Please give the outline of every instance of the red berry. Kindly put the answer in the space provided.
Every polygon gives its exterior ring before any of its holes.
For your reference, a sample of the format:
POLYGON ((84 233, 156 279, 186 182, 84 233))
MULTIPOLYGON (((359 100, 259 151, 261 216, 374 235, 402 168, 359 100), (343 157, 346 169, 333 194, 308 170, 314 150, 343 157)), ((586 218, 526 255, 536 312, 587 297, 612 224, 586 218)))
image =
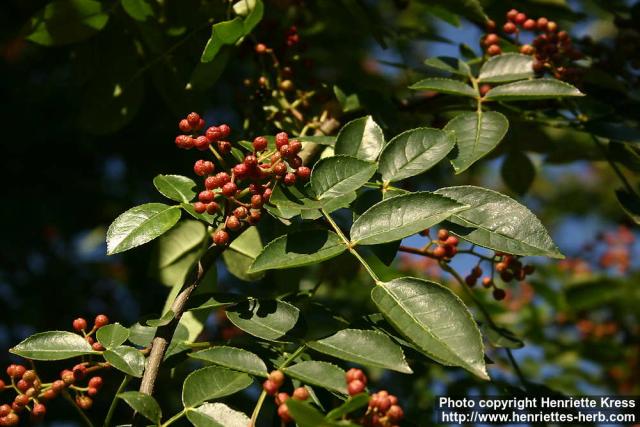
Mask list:
POLYGON ((258 43, 255 47, 255 52, 258 54, 263 54, 267 52, 267 47, 266 45, 262 43, 258 43))
POLYGON ((25 381, 30 384, 34 382, 37 378, 37 375, 35 371, 33 370, 28 370, 23 374, 22 379, 25 381))
POLYGON ((109 320, 107 316, 103 314, 101 314, 95 317, 94 324, 96 328, 98 328, 102 327, 108 324, 109 324, 109 320))
POLYGON ((288 143, 289 148, 289 152, 291 155, 295 155, 299 153, 301 151, 302 147, 301 141, 293 140, 288 143))
POLYGON ((26 369, 24 366, 20 365, 14 365, 15 369, 15 378, 22 378, 22 377, 26 371, 26 369))
POLYGON ((248 167, 250 168, 254 168, 258 163, 256 156, 252 155, 247 155, 244 159, 243 163, 248 167))
POLYGON ((26 406, 29 402, 30 401, 29 397, 23 394, 22 394, 15 396, 14 403, 15 403, 20 406, 26 406))
POLYGON ((197 160, 194 165, 194 172, 199 176, 203 176, 211 174, 214 170, 215 168, 214 164, 210 161, 204 160, 197 160))
POLYGON ((347 388, 349 395, 353 396, 354 395, 358 394, 364 391, 365 387, 365 385, 362 381, 358 380, 354 380, 354 381, 349 382, 347 388))
POLYGON ((195 145, 194 143, 195 148, 201 151, 204 151, 208 149, 210 145, 210 141, 204 136, 200 135, 202 136, 198 136, 195 140, 195 145))
POLYGON ((523 24, 523 28, 526 30, 531 31, 535 29, 537 25, 536 26, 536 21, 533 19, 527 19, 523 24))
POLYGON ((4 417, 10 413, 11 412, 11 408, 10 405, 6 404, 4 404, 0 406, 0 417, 4 417))
POLYGON ((17 414, 13 413, 8 413, 4 418, 4 423, 6 423, 2 425, 9 426, 14 426, 18 425, 19 421, 19 417, 17 414))
POLYGON ((516 33, 517 29, 516 25, 512 22, 506 22, 503 27, 503 31, 508 34, 516 33))
POLYGON ((285 376, 283 372, 279 370, 274 370, 269 373, 269 380, 270 380, 279 387, 283 384, 285 380, 285 376))
POLYGON ((226 138, 230 135, 231 131, 231 130, 230 126, 226 124, 223 124, 218 127, 221 135, 221 138, 226 138))
POLYGON ((189 149, 194 147, 195 141, 193 138, 187 135, 178 135, 175 139, 175 143, 177 147, 184 149, 189 149))
POLYGON ((272 396, 276 394, 279 387, 278 385, 271 380, 267 379, 269 380, 264 381, 263 385, 263 389, 268 395, 272 395, 272 396))
POLYGON ((38 403, 33 406, 32 412, 32 416, 36 418, 41 418, 45 416, 46 412, 46 406, 43 404, 38 403))
POLYGON ((301 166, 297 168, 296 173, 296 174, 301 181, 305 182, 309 180, 311 172, 310 168, 305 166, 301 166))
POLYGON ((210 142, 216 142, 217 140, 221 138, 221 133, 218 127, 214 126, 210 126, 205 132, 205 136, 209 141, 210 142))
POLYGON ((471 274, 477 278, 481 276, 483 272, 483 270, 478 266, 477 266, 473 268, 471 274))
POLYGON ((227 141, 217 141, 217 147, 219 151, 223 154, 228 154, 231 150, 231 143, 227 141))
POLYGON ((468 275, 465 279, 465 283, 470 287, 471 287, 475 286, 477 279, 476 277, 472 275, 468 275))
POLYGON ((224 184, 222 188, 222 194, 227 197, 231 197, 235 195, 238 189, 236 184, 232 182, 227 182, 229 183, 224 184))
POLYGON ((386 414, 389 419, 394 422, 400 421, 403 417, 404 413, 401 407, 397 405, 393 405, 387 410, 386 414))
POLYGON ((215 202, 211 202, 206 205, 206 211, 207 213, 212 215, 216 213, 219 209, 219 205, 215 202))
POLYGON ((491 32, 495 31, 497 27, 495 21, 491 20, 487 20, 485 24, 485 28, 487 32, 491 32))
POLYGON ((99 389, 101 388, 103 384, 103 380, 102 377, 98 376, 94 376, 89 380, 88 385, 90 387, 97 388, 95 389, 99 389))
POLYGON ((75 379, 77 380, 81 380, 85 377, 87 370, 86 366, 82 364, 78 364, 73 367, 72 371, 75 379))
POLYGON ((249 167, 244 163, 238 163, 240 164, 236 164, 233 168, 233 172, 236 177, 240 179, 242 179, 246 177, 249 173, 249 167))
POLYGON ((503 289, 495 288, 493 291, 493 295, 494 299, 499 301, 505 298, 506 294, 504 290, 503 289))
POLYGON ((258 194, 254 194, 251 198, 251 207, 256 209, 260 209, 262 207, 263 203, 262 196, 258 194))
POLYGON ((281 132, 277 134, 276 133, 275 140, 276 144, 276 148, 279 150, 282 146, 288 144, 288 134, 285 132, 281 132))
POLYGON ((213 201, 215 197, 215 193, 213 191, 209 190, 203 190, 205 191, 201 191, 198 195, 198 200, 203 203, 205 204, 209 203, 213 201))
POLYGON ((433 254, 436 258, 443 258, 446 256, 447 252, 447 251, 444 246, 439 246, 434 249, 433 254))
POLYGON ((546 31, 547 30, 548 20, 546 17, 539 17, 536 23, 538 30, 542 31, 546 31))
POLYGON ((95 351, 104 351, 105 349, 103 345, 98 342, 94 342, 92 345, 92 349, 95 351))
POLYGON ((285 144, 279 147, 279 153, 280 153, 282 157, 289 157, 291 153, 290 152, 289 145, 287 144, 285 144))
POLYGON ((296 169, 303 165, 302 164, 303 162, 301 157, 297 156, 296 156, 289 159, 288 160, 289 165, 293 168, 296 169))
POLYGON ((265 189, 262 195, 262 196, 265 202, 269 200, 272 193, 272 190, 270 188, 266 188, 268 189, 265 189))
POLYGON ((351 368, 346 372, 345 377, 347 383, 357 380, 358 380, 362 382, 366 385, 367 382, 367 378, 363 371, 359 369, 355 368, 351 368))
POLYGON ((216 176, 218 180, 218 186, 222 186, 230 182, 231 179, 229 175, 225 172, 221 172, 216 175, 216 176))
POLYGON ((498 44, 500 40, 499 36, 496 34, 492 33, 487 35, 484 40, 484 45, 488 47, 489 46, 496 44, 498 44))
POLYGON ((93 401, 90 397, 81 395, 77 396, 76 397, 76 403, 81 409, 86 410, 90 409, 93 403, 93 401))
POLYGON ((284 178, 284 184, 290 186, 295 184, 296 180, 296 174, 292 173, 287 173, 284 178))
POLYGON ((531 45, 527 44, 523 45, 519 48, 520 53, 527 55, 531 55, 534 53, 535 49, 531 45))
POLYGON ((445 243, 444 247, 446 251, 446 256, 449 258, 453 258, 457 253, 457 247, 452 245, 446 244, 445 243))
POLYGON ((199 122, 198 123, 194 128, 198 131, 205 127, 205 123, 204 119, 200 118, 199 122))
POLYGON ((234 208, 233 214, 238 218, 242 219, 246 218, 248 214, 248 210, 244 206, 240 206, 235 209, 234 208))
POLYGON ((66 386, 65 382, 62 380, 55 380, 52 384, 51 389, 55 392, 57 393, 63 390, 66 386))
POLYGON ((30 388, 30 383, 26 381, 23 379, 22 379, 17 382, 16 386, 18 389, 20 391, 24 393, 26 390, 30 388))
POLYGON ((277 393, 275 400, 276 404, 279 405, 287 401, 290 397, 288 393, 284 392, 279 392, 281 393, 277 393))
POLYGON ((382 397, 378 397, 377 407, 379 410, 379 412, 383 413, 383 414, 387 412, 391 406, 391 399, 388 397, 382 397))
POLYGON ((283 404, 279 405, 278 409, 277 411, 278 415, 284 423, 288 423, 292 421, 292 419, 288 409, 287 405, 283 403, 283 404))
POLYGON ((534 273, 535 271, 535 266, 531 265, 525 265, 523 269, 526 275, 530 275, 534 273))
POLYGON ((181 131, 184 132, 189 132, 192 130, 192 126, 189 123, 187 119, 181 119, 178 126, 181 131))
POLYGON ((200 202, 195 202, 193 205, 195 212, 201 214, 205 212, 206 210, 206 206, 204 203, 200 202))
POLYGON ((513 281, 513 273, 512 273, 509 271, 505 271, 500 274, 501 279, 505 282, 510 282, 512 279, 513 281))
POLYGON ((260 221, 261 217, 261 211, 256 209, 252 209, 250 212, 248 220, 249 223, 253 225, 260 221))
POLYGON ((558 28, 558 24, 553 21, 549 21, 547 24, 547 26, 546 30, 549 32, 556 32, 558 28))
POLYGON ((488 288, 493 286, 493 282, 491 278, 489 277, 485 277, 482 279, 482 283, 483 287, 488 288))
POLYGON ((195 127, 199 124, 200 120, 200 116, 198 113, 192 112, 187 115, 186 119, 188 123, 189 124, 193 127, 195 127))
POLYGON ((87 394, 92 397, 95 397, 99 392, 99 390, 98 389, 93 387, 89 387, 87 391, 87 394))
POLYGON ((219 246, 223 246, 227 244, 229 240, 229 235, 226 231, 222 230, 221 230, 214 232, 213 239, 214 243, 219 246))
POLYGON ((255 138, 252 144, 255 151, 258 152, 264 151, 267 147, 268 145, 268 141, 265 137, 261 136, 255 138))
POLYGON ((521 25, 527 20, 527 16, 523 13, 517 13, 515 17, 514 16, 514 21, 517 25, 521 25))
POLYGON ((4 381, 0 379, 0 392, 4 391, 6 385, 4 381))
POLYGON ((510 9, 506 14, 506 18, 511 21, 515 19, 519 12, 515 9, 510 9))
POLYGON ((310 395, 308 391, 305 387, 299 387, 294 390, 292 397, 296 400, 300 400, 303 401, 309 399, 310 395))
POLYGON ((445 244, 453 246, 457 246, 459 244, 459 240, 457 237, 453 236, 450 236, 446 239, 445 244))
POLYGON ((218 187, 219 187, 218 179, 214 176, 209 176, 205 179, 204 184, 206 189, 208 190, 212 190, 218 187))
POLYGON ((443 242, 444 242, 448 239, 449 235, 449 231, 445 229, 440 229, 438 232, 438 239, 443 242))
POLYGON ((79 332, 85 330, 88 326, 87 321, 83 318, 78 318, 73 321, 73 329, 79 332))
POLYGON ((233 231, 235 231, 241 228, 242 224, 241 223, 237 217, 232 215, 227 218, 226 225, 227 228, 233 231))
POLYGON ((492 87, 488 84, 482 84, 481 86, 480 84, 479 91, 481 96, 485 96, 489 91, 491 88, 492 87))
POLYGON ((281 162, 282 163, 278 163, 273 167, 273 171, 277 176, 281 176, 284 175, 287 171, 288 169, 286 164, 281 162))
POLYGON ((75 381, 75 377, 72 371, 68 370, 63 370, 60 376, 65 385, 70 385, 74 383, 75 381))

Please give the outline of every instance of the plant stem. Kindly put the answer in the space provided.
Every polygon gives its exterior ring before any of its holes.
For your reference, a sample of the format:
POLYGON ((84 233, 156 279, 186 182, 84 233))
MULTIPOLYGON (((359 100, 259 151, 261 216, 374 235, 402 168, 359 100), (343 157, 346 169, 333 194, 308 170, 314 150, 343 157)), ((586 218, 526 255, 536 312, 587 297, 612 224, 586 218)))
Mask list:
POLYGON ((350 241, 344 234, 340 228, 330 215, 322 208, 322 213, 335 231, 347 247, 347 248, 352 255, 355 256, 376 283, 376 284, 381 282, 374 271, 356 250, 353 245, 350 241))
POLYGON ((613 170, 620 180, 627 191, 631 194, 637 195, 636 191, 633 188, 621 170, 616 163, 612 160, 603 144, 599 141, 597 137, 592 134, 590 135, 594 142, 599 148, 603 154, 603 155, 613 170))
POLYGON ((62 392, 63 397, 74 407, 83 420, 85 424, 89 427, 94 427, 94 426, 92 422, 84 412, 75 402, 66 390, 62 392))
POLYGON ((511 349, 507 348, 505 348, 505 350, 517 376, 520 381, 525 388, 526 389, 528 383, 512 353, 511 349))
POLYGON ((118 395, 123 392, 132 377, 128 375, 125 375, 121 383, 116 392, 115 396, 114 396, 109 408, 103 424, 104 427, 109 427, 117 406, 118 400, 119 400, 118 395))
POLYGON ((170 425, 179 419, 183 417, 186 413, 187 409, 183 409, 183 410, 179 412, 166 421, 165 423, 161 424, 161 427, 166 427, 170 425))

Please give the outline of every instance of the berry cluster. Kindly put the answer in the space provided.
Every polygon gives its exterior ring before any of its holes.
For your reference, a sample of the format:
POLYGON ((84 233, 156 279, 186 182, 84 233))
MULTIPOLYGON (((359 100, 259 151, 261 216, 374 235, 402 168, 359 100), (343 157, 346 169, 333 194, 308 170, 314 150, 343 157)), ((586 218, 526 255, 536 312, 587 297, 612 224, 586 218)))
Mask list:
MULTIPOLYGON (((106 364, 83 362, 61 372, 59 378, 50 383, 44 383, 39 376, 35 369, 26 369, 24 365, 12 364, 7 367, 6 372, 10 380, 9 384, 0 378, 0 392, 11 389, 15 391, 16 395, 11 404, 4 404, 0 406, 0 426, 18 426, 22 412, 29 412, 32 421, 37 422, 43 419, 47 410, 44 402, 55 399, 62 393, 66 393, 71 389, 76 395, 75 400, 80 409, 89 409, 93 403, 92 397, 97 395, 103 384, 103 379, 99 376, 91 376, 94 371, 105 368, 106 364), (88 379, 87 387, 79 387, 78 382, 88 379)), ((73 327, 77 332, 81 332, 96 351, 105 350, 90 336, 99 328, 109 323, 108 318, 104 315, 98 315, 95 320, 93 328, 87 332, 88 323, 85 319, 80 318, 73 320, 73 327)))
MULTIPOLYGON (((535 270, 534 265, 523 265, 515 256, 497 252, 493 259, 498 261, 495 265, 495 271, 499 273, 502 280, 507 283, 515 279, 519 281, 524 281, 527 275, 533 274, 535 270)), ((484 276, 481 282, 484 288, 493 288, 492 294, 494 299, 499 301, 505 299, 506 293, 503 289, 497 288, 494 281, 491 276, 484 276)), ((475 266, 465 280, 466 284, 471 287, 475 286, 479 278, 482 276, 483 272, 479 266, 475 266)))
POLYGON ((291 47, 299 43, 300 41, 300 37, 296 26, 291 26, 287 31, 285 36, 286 36, 285 40, 287 47, 291 47))
MULTIPOLYGON (((371 394, 366 412, 359 421, 360 425, 368 427, 396 427, 396 424, 403 418, 404 414, 403 410, 398 404, 398 398, 384 390, 371 394)), ((364 392, 367 382, 367 378, 363 371, 356 368, 352 368, 345 374, 348 392, 351 396, 364 392)))
MULTIPOLYGON (((457 237, 450 235, 449 231, 445 229, 440 229, 437 234, 437 240, 432 241, 431 243, 437 246, 431 251, 431 255, 435 258, 440 260, 444 260, 453 258, 458 252, 458 248, 459 240, 457 237)), ((428 230, 425 230, 422 234, 428 235, 428 230)))
MULTIPOLYGON (((535 59, 532 66, 533 70, 538 74, 550 73, 559 79, 572 79, 579 70, 572 66, 572 61, 582 58, 582 54, 575 48, 567 31, 560 31, 557 23, 545 17, 533 19, 515 9, 511 9, 506 14, 506 21, 502 28, 503 32, 509 35, 514 35, 516 44, 521 31, 529 31, 536 34, 531 44, 522 44, 519 48, 519 52, 526 55, 533 55, 535 59)), ((489 20, 486 24, 487 33, 482 40, 482 45, 489 56, 501 55, 500 36, 496 33, 497 27, 495 21, 489 20)))
MULTIPOLYGON (((301 157, 298 155, 302 148, 301 141, 291 140, 286 132, 280 132, 275 137, 275 150, 269 150, 268 140, 263 136, 256 137, 252 143, 252 152, 244 152, 242 161, 238 161, 232 156, 227 156, 232 151, 232 144, 226 140, 232 130, 225 124, 208 127, 203 135, 199 134, 206 124, 197 113, 190 113, 187 118, 180 121, 179 128, 190 133, 176 136, 176 146, 188 149, 194 147, 200 150, 211 150, 221 170, 215 174, 217 168, 213 161, 201 159, 194 163, 194 172, 199 176, 204 177, 204 190, 199 193, 197 202, 192 205, 196 213, 220 214, 223 219, 213 236, 214 244, 224 246, 230 241, 230 232, 239 232, 248 225, 254 225, 260 221, 264 204, 269 200, 274 186, 279 182, 289 186, 308 181, 311 173, 310 168, 303 166, 301 157), (226 162, 233 159, 236 163, 229 168, 226 162)), ((237 149, 242 151, 242 146, 238 144, 237 149)))
POLYGON ((631 230, 625 226, 620 226, 616 231, 604 233, 599 240, 605 243, 605 249, 598 261, 602 268, 610 268, 615 267, 621 273, 625 273, 629 270, 631 259, 631 249, 635 241, 635 236, 631 230))
POLYGON ((281 370, 275 370, 270 373, 267 380, 263 384, 263 390, 269 395, 274 396, 275 403, 278 407, 277 411, 278 415, 283 423, 289 423, 293 421, 289 412, 286 402, 288 399, 293 398, 294 400, 305 401, 310 397, 309 391, 304 387, 299 387, 294 389, 291 395, 285 392, 278 392, 278 391, 285 381, 285 377, 281 370))

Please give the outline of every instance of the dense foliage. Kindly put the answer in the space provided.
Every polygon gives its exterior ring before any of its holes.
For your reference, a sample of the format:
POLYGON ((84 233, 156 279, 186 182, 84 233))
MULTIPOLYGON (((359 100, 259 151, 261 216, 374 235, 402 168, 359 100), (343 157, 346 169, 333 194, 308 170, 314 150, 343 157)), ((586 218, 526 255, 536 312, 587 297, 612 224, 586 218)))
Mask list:
POLYGON ((477 1, 240 1, 55 0, 41 4, 21 1, 5 5, 26 20, 8 22, 3 38, 5 109, 10 118, 8 140, 23 141, 26 127, 32 142, 9 144, 6 169, 16 183, 7 191, 25 205, 2 213, 7 233, 2 245, 1 292, 8 297, 1 312, 12 315, 0 342, 6 345, 7 375, 0 380, 0 426, 69 417, 64 400, 86 425, 144 425, 247 426, 295 422, 298 426, 392 426, 430 424, 435 395, 482 395, 618 393, 637 394, 639 369, 634 227, 640 222, 640 190, 632 175, 640 169, 637 82, 640 5, 614 2, 525 2, 477 1), (447 46, 447 56, 431 55, 436 42, 447 46), (462 35, 474 42, 456 44, 448 38, 462 35))

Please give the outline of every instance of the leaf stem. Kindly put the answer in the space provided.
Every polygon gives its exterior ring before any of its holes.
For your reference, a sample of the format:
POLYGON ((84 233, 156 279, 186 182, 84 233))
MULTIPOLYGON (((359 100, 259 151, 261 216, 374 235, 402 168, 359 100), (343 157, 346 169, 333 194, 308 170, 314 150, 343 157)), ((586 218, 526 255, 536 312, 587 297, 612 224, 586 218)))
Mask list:
POLYGON ((371 267, 364 259, 356 250, 353 244, 344 234, 340 228, 337 224, 325 209, 322 209, 321 211, 338 236, 342 239, 347 248, 352 255, 357 258, 362 265, 371 277, 377 284, 381 282, 376 274, 371 267))
POLYGON ((132 377, 128 375, 125 375, 114 396, 111 403, 104 421, 103 427, 108 427, 111 425, 111 421, 115 412, 119 398, 118 395, 123 392, 132 377))
POLYGON ((179 419, 183 417, 186 413, 187 409, 185 408, 173 416, 164 423, 160 425, 162 426, 160 427, 166 427, 170 425, 179 419))
POLYGON ((85 413, 76 403, 65 389, 62 393, 63 397, 73 406, 81 417, 85 424, 89 427, 94 427, 93 423, 92 422, 85 413))
POLYGON ((591 134, 590 135, 594 142, 596 144, 611 167, 620 180, 627 191, 631 194, 637 195, 637 192, 633 188, 629 182, 626 177, 616 163, 612 160, 603 144, 598 139, 595 135, 591 134))
POLYGON ((525 389, 526 389, 528 383, 512 353, 511 349, 507 348, 505 348, 505 350, 517 376, 520 381, 525 389))

